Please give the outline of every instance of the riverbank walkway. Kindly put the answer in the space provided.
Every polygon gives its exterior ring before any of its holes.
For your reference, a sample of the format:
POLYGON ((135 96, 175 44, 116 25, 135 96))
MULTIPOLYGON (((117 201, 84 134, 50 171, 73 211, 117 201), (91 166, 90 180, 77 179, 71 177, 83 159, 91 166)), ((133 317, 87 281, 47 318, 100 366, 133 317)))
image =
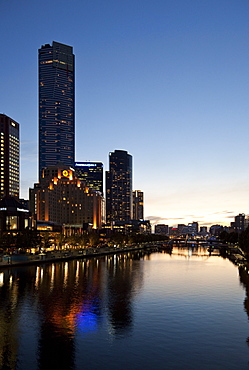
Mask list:
POLYGON ((24 265, 36 264, 56 262, 60 261, 92 257, 130 252, 145 250, 148 251, 153 249, 157 247, 155 243, 154 244, 146 243, 142 243, 137 245, 130 245, 122 247, 109 247, 87 248, 72 249, 56 250, 48 251, 44 253, 36 254, 12 254, 4 255, 0 256, 0 269, 13 266, 24 265))
MULTIPOLYGON (((149 243, 145 243, 115 247, 93 247, 73 249, 72 248, 60 250, 55 249, 37 254, 30 254, 26 253, 22 254, 10 254, 0 255, 0 270, 6 268, 17 266, 35 264, 40 264, 78 259, 89 258, 100 256, 117 254, 121 254, 129 252, 144 251, 148 252, 157 251, 165 251, 171 254, 173 246, 169 243, 163 244, 160 242, 153 242, 149 243)), ((221 255, 226 255, 233 263, 238 265, 243 264, 249 264, 242 250, 237 246, 217 245, 207 248, 211 256, 218 249, 221 255)), ((191 247, 186 245, 186 249, 191 247)), ((196 244, 195 247, 199 247, 196 244)))

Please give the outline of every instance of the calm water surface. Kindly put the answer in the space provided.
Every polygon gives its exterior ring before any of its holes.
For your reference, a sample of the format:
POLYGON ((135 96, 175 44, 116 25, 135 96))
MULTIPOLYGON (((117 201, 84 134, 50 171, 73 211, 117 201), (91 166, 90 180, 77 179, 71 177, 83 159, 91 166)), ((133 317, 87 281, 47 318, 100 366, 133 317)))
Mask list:
POLYGON ((248 324, 249 304, 248 300, 249 280, 247 272, 235 266, 229 261, 218 256, 209 256, 205 249, 174 249, 172 254, 162 253, 145 254, 139 253, 91 259, 15 268, 0 271, 0 369, 7 369, 127 369, 249 369, 248 324))

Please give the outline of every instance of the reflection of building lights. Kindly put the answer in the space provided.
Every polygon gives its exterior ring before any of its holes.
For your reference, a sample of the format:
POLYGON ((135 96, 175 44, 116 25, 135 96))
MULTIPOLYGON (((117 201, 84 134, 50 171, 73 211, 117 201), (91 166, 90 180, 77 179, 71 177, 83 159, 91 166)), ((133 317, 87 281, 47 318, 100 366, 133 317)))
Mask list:
POLYGON ((77 315, 77 327, 81 332, 85 333, 96 330, 97 328, 97 320, 98 316, 97 315, 93 310, 97 308, 95 307, 91 307, 91 311, 85 312, 83 312, 77 315))
POLYGON ((54 286, 55 272, 55 268, 54 264, 52 265, 51 278, 50 288, 51 290, 54 286))
POLYGON ((40 271, 40 267, 38 266, 37 265, 36 271, 36 275, 35 284, 36 288, 38 288, 39 280, 40 271))
POLYGON ((80 264, 78 260, 77 262, 76 267, 76 283, 78 283, 79 279, 79 268, 80 264))
POLYGON ((4 273, 2 273, 4 272, 0 273, 0 286, 2 287, 4 283, 4 273))
POLYGON ((68 284, 67 283, 68 275, 68 262, 65 262, 64 271, 64 285, 68 284))

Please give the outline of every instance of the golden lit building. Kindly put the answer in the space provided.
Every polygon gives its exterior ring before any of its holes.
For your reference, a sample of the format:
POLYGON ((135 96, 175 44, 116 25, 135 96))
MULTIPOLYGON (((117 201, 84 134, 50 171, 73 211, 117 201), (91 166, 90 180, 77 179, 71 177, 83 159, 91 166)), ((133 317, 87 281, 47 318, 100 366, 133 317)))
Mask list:
POLYGON ((43 169, 41 178, 39 183, 34 185, 34 189, 30 189, 30 209, 32 213, 36 215, 37 220, 51 221, 62 225, 66 227, 82 228, 85 225, 91 225, 95 230, 101 226, 101 215, 102 197, 100 193, 90 189, 76 177, 73 169, 62 164, 55 166, 50 166, 43 169))

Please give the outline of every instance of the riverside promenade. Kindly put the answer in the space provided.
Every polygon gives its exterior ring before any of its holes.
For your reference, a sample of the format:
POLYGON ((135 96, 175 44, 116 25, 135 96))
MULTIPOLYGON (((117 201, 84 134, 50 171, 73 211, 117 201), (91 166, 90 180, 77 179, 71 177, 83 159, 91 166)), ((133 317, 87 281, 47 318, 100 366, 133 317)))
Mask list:
POLYGON ((54 250, 45 252, 38 254, 12 254, 0 256, 0 270, 3 268, 8 268, 21 265, 39 264, 55 262, 59 261, 76 259, 85 258, 90 258, 98 256, 108 255, 115 254, 120 254, 128 252, 140 251, 142 250, 146 251, 150 251, 154 250, 158 247, 157 243, 143 243, 136 245, 132 245, 121 247, 97 247, 74 249, 54 250))
MULTIPOLYGON (((145 251, 143 252, 164 251, 171 254, 173 246, 168 243, 164 244, 161 242, 148 242, 146 243, 135 244, 116 247, 95 247, 79 248, 75 249, 71 248, 58 250, 56 249, 40 253, 41 254, 30 254, 26 253, 22 254, 10 254, 0 255, 0 270, 16 266, 36 264, 40 264, 64 261, 75 259, 91 258, 99 256, 118 254, 123 254, 128 252, 145 251)), ((243 252, 238 246, 226 245, 226 248, 223 244, 223 248, 215 246, 207 248, 211 256, 215 251, 219 250, 221 256, 225 256, 237 265, 244 265, 249 267, 249 262, 243 252)))

